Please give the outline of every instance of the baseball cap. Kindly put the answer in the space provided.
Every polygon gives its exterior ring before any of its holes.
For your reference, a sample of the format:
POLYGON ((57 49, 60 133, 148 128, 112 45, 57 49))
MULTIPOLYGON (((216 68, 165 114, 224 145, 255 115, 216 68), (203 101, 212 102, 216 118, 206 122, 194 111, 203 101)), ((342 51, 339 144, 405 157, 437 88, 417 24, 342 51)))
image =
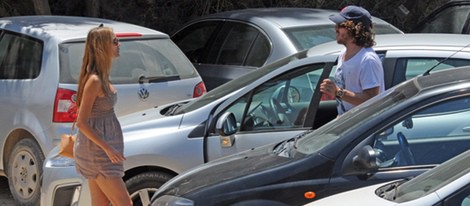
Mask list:
POLYGON ((330 20, 337 24, 350 20, 356 23, 361 22, 364 26, 369 27, 371 26, 372 21, 370 13, 365 9, 361 7, 352 5, 350 6, 345 7, 337 14, 333 14, 329 16, 330 20))

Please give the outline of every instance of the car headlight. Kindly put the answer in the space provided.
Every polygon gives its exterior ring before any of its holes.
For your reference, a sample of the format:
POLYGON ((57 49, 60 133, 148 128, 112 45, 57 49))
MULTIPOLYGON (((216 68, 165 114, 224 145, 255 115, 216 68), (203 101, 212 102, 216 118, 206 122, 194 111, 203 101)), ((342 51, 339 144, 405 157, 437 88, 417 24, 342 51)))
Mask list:
POLYGON ((191 200, 185 198, 169 195, 165 195, 161 197, 152 202, 151 206, 193 206, 194 204, 195 203, 191 200))
POLYGON ((44 165, 47 167, 73 167, 75 166, 75 162, 73 159, 65 157, 60 156, 56 156, 47 160, 46 164, 44 165))

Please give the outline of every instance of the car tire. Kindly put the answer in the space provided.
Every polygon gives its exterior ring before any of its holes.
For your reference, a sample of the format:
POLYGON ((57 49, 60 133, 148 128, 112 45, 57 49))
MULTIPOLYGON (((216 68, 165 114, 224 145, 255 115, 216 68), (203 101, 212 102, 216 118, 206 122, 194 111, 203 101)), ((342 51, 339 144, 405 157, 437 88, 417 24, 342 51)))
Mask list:
POLYGON ((40 188, 42 176, 42 168, 44 160, 44 155, 36 141, 32 139, 26 138, 16 143, 9 157, 7 171, 9 187, 13 197, 16 201, 18 205, 25 206, 35 206, 39 205, 40 199, 40 188))
POLYGON ((150 201, 152 196, 158 189, 162 185, 173 177, 173 176, 166 173, 160 172, 146 172, 134 176, 126 181, 125 182, 127 188, 133 202, 133 206, 150 205, 150 201))

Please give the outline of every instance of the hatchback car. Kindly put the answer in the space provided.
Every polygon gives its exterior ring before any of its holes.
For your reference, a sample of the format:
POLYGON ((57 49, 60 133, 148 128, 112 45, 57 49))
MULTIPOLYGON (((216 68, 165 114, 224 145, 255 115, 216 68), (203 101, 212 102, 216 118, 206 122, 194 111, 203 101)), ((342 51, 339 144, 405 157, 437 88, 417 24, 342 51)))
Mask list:
POLYGON ((305 205, 308 206, 322 206, 341 205, 347 202, 347 206, 417 206, 421 205, 458 206, 470 206, 470 150, 469 150, 418 176, 413 178, 408 178, 387 183, 379 184, 350 191, 331 196, 315 202, 305 205))
MULTIPOLYGON (((351 189, 382 182, 414 176, 463 152, 470 149, 470 134, 468 128, 470 124, 470 66, 461 68, 445 70, 417 77, 396 86, 356 107, 314 131, 301 134, 288 140, 259 147, 219 159, 194 168, 174 178, 159 188, 153 197, 153 205, 300 205, 351 189)), ((223 125, 221 129, 229 135, 235 132, 231 124, 223 125)), ((227 121, 234 122, 235 118, 227 121)))
MULTIPOLYGON (((284 140, 320 126, 337 117, 336 101, 320 101, 322 97, 318 85, 321 80, 330 76, 334 70, 338 51, 319 56, 314 55, 316 49, 313 48, 288 57, 254 71, 236 80, 223 85, 194 100, 178 102, 125 116, 120 119, 123 126, 126 158, 124 165, 126 174, 124 178, 135 205, 148 204, 151 194, 172 177, 200 164, 212 161, 218 158, 267 144, 284 140), (232 134, 225 134, 221 126, 225 124, 233 125, 237 131, 232 134), (235 122, 227 122, 231 117, 235 117, 235 122)), ((416 75, 418 70, 422 72, 438 64, 437 70, 462 65, 470 65, 470 49, 463 49, 465 43, 470 41, 470 35, 417 35, 397 34, 391 35, 377 36, 376 51, 381 54, 384 62, 386 88, 405 80, 408 74, 416 75), (399 44, 398 39, 410 39, 414 44, 399 44), (443 59, 453 56, 439 64, 443 59), (434 41, 438 37, 442 41, 434 41)), ((42 205, 57 205, 61 200, 65 204, 70 204, 75 193, 80 205, 89 205, 89 192, 85 182, 76 174, 73 160, 56 157, 57 148, 48 155, 44 169, 46 174, 43 179, 42 198, 42 205)))
POLYGON ((20 205, 39 204, 40 186, 44 156, 58 143, 60 134, 70 132, 71 122, 75 120, 69 112, 73 105, 71 97, 75 94, 84 50, 84 42, 89 30, 101 24, 112 27, 120 41, 120 57, 114 61, 110 77, 118 91, 119 99, 115 108, 119 116, 167 103, 199 96, 204 93, 204 85, 200 76, 185 56, 166 34, 153 30, 135 25, 103 19, 59 16, 23 16, 0 18, 0 100, 1 104, 0 149, 0 173, 8 176, 10 188, 14 198, 20 205))
MULTIPOLYGON (((255 69, 279 59, 328 41, 335 40, 334 23, 328 19, 330 15, 339 13, 337 11, 306 8, 259 8, 253 9, 233 10, 204 16, 189 22, 172 35, 172 39, 187 56, 194 65, 203 79, 208 91, 228 81, 236 78, 255 69)), ((378 18, 373 17, 376 34, 402 33, 398 28, 378 18)))

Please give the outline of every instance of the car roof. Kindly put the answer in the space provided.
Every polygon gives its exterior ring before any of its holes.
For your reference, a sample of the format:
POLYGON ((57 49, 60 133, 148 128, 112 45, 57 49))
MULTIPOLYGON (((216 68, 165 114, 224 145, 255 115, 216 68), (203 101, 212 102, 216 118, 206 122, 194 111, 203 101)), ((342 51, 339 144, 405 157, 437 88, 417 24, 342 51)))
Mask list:
POLYGON ((77 39, 82 39, 86 38, 88 31, 92 28, 101 24, 112 27, 115 33, 128 33, 126 34, 136 33, 145 36, 155 36, 164 38, 168 38, 168 35, 151 29, 136 25, 112 20, 98 18, 69 16, 43 16, 39 15, 37 16, 20 16, 0 18, 0 29, 4 29, 24 34, 44 40, 51 38, 59 39, 60 43, 62 41, 77 39))
MULTIPOLYGON (((442 50, 470 52, 470 35, 460 34, 414 33, 408 33, 406 34, 384 34, 375 36, 376 45, 372 47, 377 50, 382 49, 417 49, 432 50, 438 48, 442 50)), ((345 48, 344 46, 339 44, 335 41, 331 41, 323 44, 318 45, 309 49, 307 56, 338 53, 345 48)))
MULTIPOLYGON (((195 21, 215 19, 227 19, 250 22, 254 23, 260 21, 270 22, 271 24, 276 25, 280 28, 288 28, 312 25, 335 25, 329 18, 330 15, 339 13, 339 11, 323 9, 303 8, 251 8, 249 9, 233 10, 211 14, 197 18, 195 21)), ((389 24, 383 20, 373 16, 373 22, 377 24, 389 24)))

